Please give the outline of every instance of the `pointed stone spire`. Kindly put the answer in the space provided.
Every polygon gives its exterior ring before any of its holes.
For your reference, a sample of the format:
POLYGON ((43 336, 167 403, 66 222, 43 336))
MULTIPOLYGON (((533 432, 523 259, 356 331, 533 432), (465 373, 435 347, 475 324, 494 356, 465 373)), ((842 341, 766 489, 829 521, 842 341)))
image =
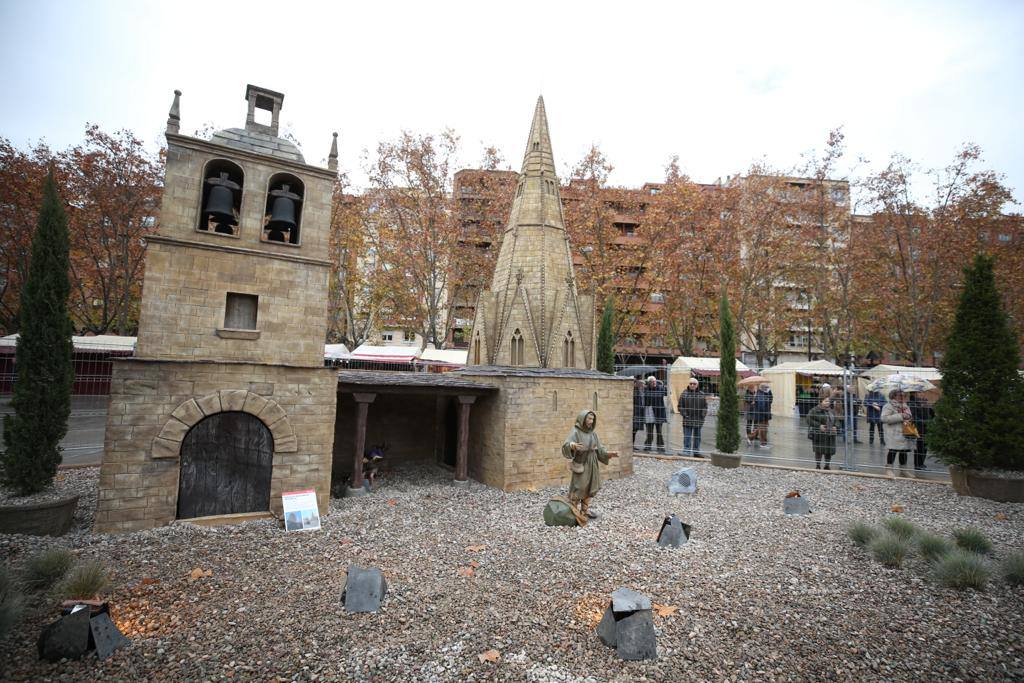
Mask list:
POLYGON ((337 143, 338 133, 334 131, 332 143, 328 159, 328 170, 336 171, 338 167, 338 150, 337 143))
POLYGON ((564 230, 558 180, 556 175, 544 101, 542 95, 537 101, 515 197, 506 230, 516 225, 544 225, 564 230))
POLYGON ((174 98, 168 114, 166 133, 173 134, 178 134, 180 127, 180 101, 181 91, 176 89, 174 92, 174 98))
POLYGON ((515 196, 497 258, 490 289, 480 293, 471 338, 473 363, 541 367, 591 367, 593 352, 593 300, 576 293, 571 251, 563 220, 558 180, 556 175, 543 97, 538 98, 515 196), (582 352, 575 353, 576 343, 582 352))

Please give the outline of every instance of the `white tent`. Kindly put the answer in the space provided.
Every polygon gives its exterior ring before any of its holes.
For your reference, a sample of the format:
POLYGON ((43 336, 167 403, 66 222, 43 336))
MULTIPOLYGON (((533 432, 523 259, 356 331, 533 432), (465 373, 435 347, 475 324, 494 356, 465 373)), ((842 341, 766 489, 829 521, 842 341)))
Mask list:
MULTIPOLYGON (((78 352, 120 352, 133 353, 135 349, 137 338, 133 336, 105 335, 96 335, 92 336, 72 336, 74 350, 78 352)), ((0 338, 0 347, 15 348, 20 334, 12 334, 0 338)))
POLYGON ((841 367, 827 360, 797 361, 787 362, 762 370, 761 374, 770 385, 773 394, 772 415, 791 416, 797 414, 796 405, 797 389, 798 385, 810 388, 815 377, 824 378, 841 377, 846 371, 841 367))
POLYGON ((468 356, 468 349, 436 349, 427 347, 420 356, 420 360, 425 362, 443 365, 460 366, 465 366, 468 356))
MULTIPOLYGON (((707 377, 717 377, 720 373, 720 357, 680 357, 676 358, 669 369, 668 388, 672 411, 677 412, 678 395, 686 388, 691 376, 695 375, 707 377)), ((738 378, 754 374, 748 367, 737 359, 736 368, 738 378)))
POLYGON ((864 396, 867 392, 867 385, 877 379, 896 374, 906 374, 926 380, 937 385, 942 381, 942 373, 935 367, 919 367, 881 364, 863 371, 858 377, 857 384, 860 396, 864 396))
POLYGON ((336 344, 325 344, 324 357, 328 360, 341 360, 351 358, 351 354, 346 345, 342 343, 336 344))
POLYGON ((420 356, 421 350, 419 346, 398 345, 386 346, 382 345, 378 346, 364 343, 355 349, 351 354, 351 360, 375 361, 397 363, 411 363, 420 356))

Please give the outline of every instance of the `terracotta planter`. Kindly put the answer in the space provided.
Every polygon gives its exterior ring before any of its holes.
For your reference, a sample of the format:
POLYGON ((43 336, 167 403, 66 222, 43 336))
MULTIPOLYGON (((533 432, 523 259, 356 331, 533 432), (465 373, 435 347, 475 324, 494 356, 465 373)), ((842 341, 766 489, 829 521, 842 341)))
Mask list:
POLYGON ((997 473, 986 470, 979 470, 967 469, 956 466, 950 466, 951 481, 954 489, 959 495, 978 497, 1003 502, 1024 503, 1024 472, 1014 472, 1002 471, 997 473))
POLYGON ((740 466, 742 458, 742 455, 737 453, 722 453, 715 451, 711 453, 711 463, 717 467, 728 468, 736 468, 740 466))
POLYGON ((79 498, 79 496, 74 496, 63 499, 19 505, 0 505, 0 533, 11 534, 43 535, 62 536, 70 529, 79 498))

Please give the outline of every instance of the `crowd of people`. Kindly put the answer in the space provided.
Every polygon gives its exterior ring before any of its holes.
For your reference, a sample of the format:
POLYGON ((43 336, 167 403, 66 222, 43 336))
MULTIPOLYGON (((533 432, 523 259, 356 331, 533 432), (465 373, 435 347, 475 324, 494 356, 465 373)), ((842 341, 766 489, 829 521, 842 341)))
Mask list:
MULTIPOLYGON (((895 476, 897 461, 901 472, 907 467, 911 451, 913 471, 923 471, 927 454, 925 440, 928 424, 934 415, 932 406, 925 396, 893 389, 886 394, 873 390, 860 399, 852 391, 822 383, 804 391, 799 400, 806 401, 812 390, 817 394, 808 411, 800 410, 801 416, 806 416, 807 432, 816 468, 831 469, 831 462, 837 451, 837 442, 849 440, 860 445, 858 425, 862 410, 867 422, 869 446, 874 446, 876 435, 880 446, 886 450, 885 463, 887 476, 895 476)), ((666 453, 664 426, 668 421, 666 384, 653 375, 634 381, 633 406, 633 440, 640 433, 645 433, 642 451, 666 453)), ((683 439, 682 456, 701 457, 702 430, 708 413, 708 394, 701 390, 698 378, 691 377, 686 388, 679 395, 676 407, 682 423, 683 439)), ((770 449, 769 426, 772 416, 773 396, 769 383, 762 383, 756 387, 748 386, 742 395, 745 428, 744 435, 748 445, 762 449, 770 449)))

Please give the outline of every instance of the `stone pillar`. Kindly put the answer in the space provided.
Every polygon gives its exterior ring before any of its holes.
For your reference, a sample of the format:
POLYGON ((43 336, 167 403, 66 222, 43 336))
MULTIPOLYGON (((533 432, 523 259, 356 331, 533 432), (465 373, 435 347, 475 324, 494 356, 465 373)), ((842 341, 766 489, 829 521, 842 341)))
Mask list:
POLYGON ((461 487, 467 487, 469 482, 468 477, 468 437, 470 409, 476 399, 476 395, 459 395, 458 400, 458 421, 456 467, 454 484, 461 487))
POLYGON ((356 497, 365 495, 367 492, 363 485, 364 480, 363 465, 368 407, 376 398, 376 394, 370 393, 353 393, 357 411, 356 418, 356 426, 354 438, 353 471, 351 481, 345 493, 346 497, 356 497))

